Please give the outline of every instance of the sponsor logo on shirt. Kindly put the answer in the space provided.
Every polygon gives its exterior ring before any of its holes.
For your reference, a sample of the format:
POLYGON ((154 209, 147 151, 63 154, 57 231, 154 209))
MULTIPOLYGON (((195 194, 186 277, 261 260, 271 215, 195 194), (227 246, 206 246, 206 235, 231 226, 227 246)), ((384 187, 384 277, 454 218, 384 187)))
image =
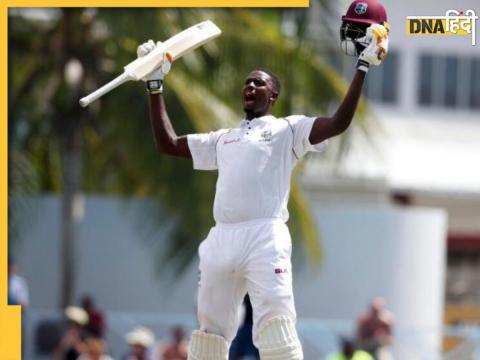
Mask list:
POLYGON ((275 274, 279 274, 288 273, 288 269, 286 268, 277 268, 273 271, 275 271, 275 274))
POLYGON ((223 144, 225 145, 233 143, 240 142, 241 139, 239 138, 235 139, 229 140, 224 140, 223 144))

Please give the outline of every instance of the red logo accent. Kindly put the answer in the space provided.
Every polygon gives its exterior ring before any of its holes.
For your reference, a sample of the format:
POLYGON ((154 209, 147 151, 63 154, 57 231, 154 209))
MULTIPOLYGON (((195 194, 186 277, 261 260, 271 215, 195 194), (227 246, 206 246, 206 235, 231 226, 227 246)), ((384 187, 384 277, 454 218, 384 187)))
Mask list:
POLYGON ((224 140, 223 144, 226 145, 228 144, 240 142, 241 139, 239 138, 235 138, 237 139, 228 140, 224 140))
POLYGON ((275 274, 277 274, 288 273, 288 269, 284 268, 276 268, 275 270, 275 274))

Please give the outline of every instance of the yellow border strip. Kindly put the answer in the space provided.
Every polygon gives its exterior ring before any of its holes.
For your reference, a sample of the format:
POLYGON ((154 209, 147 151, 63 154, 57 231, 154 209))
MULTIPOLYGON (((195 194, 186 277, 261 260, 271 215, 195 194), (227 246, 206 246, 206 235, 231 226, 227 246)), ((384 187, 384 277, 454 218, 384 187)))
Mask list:
POLYGON ((25 0, 13 0, 7 1, 8 7, 95 7, 185 7, 309 7, 309 0, 234 0, 229 2, 224 0, 160 0, 162 1, 146 0, 135 1, 127 0, 105 0, 97 1, 93 0, 77 1, 57 1, 25 0))
POLYGON ((8 191, 8 165, 8 149, 7 94, 8 84, 7 77, 8 71, 7 43, 8 5, 1 3, 0 8, 0 42, 6 51, 1 51, 0 62, 0 80, 1 86, 0 107, 3 116, 0 122, 0 182, 1 186, 0 195, 1 202, 0 213, 0 265, 0 340, 0 358, 7 360, 16 360, 20 359, 21 325, 21 319, 20 306, 7 306, 7 262, 8 246, 7 242, 8 230, 8 205, 7 201, 8 191))

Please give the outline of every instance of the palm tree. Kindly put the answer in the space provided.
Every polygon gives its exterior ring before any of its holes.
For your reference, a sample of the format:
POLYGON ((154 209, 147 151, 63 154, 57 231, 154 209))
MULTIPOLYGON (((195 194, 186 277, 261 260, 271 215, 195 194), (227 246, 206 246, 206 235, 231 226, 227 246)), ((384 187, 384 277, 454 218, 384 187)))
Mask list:
MULTIPOLYGON (((338 99, 345 91, 345 82, 310 48, 282 35, 279 30, 282 16, 281 10, 209 9, 72 9, 57 10, 46 23, 14 15, 9 22, 10 56, 13 60, 10 75, 9 122, 10 146, 27 159, 35 170, 39 192, 58 192, 62 194, 62 241, 63 277, 61 306, 71 303, 74 277, 73 246, 75 239, 74 203, 81 192, 157 198, 158 207, 148 214, 158 224, 165 220, 176 223, 167 249, 162 249, 162 264, 168 263, 173 272, 183 270, 193 257, 202 234, 212 225, 211 209, 215 185, 215 174, 192 171, 189 161, 158 156, 153 145, 148 119, 147 98, 141 85, 124 85, 83 111, 78 106, 77 99, 122 72, 123 65, 131 61, 138 44, 151 37, 165 39, 185 28, 204 19, 211 19, 224 31, 221 37, 175 63, 166 80, 166 99, 177 133, 201 132, 235 124, 242 116, 240 105, 240 86, 250 69, 266 66, 278 74, 288 92, 279 100, 275 110, 278 114, 293 113, 324 113, 333 99, 338 99), (77 76, 65 76, 72 68, 77 71, 77 76)), ((293 180, 290 204, 293 238, 304 244, 313 262, 319 262, 320 250, 314 223, 297 182, 293 180)))

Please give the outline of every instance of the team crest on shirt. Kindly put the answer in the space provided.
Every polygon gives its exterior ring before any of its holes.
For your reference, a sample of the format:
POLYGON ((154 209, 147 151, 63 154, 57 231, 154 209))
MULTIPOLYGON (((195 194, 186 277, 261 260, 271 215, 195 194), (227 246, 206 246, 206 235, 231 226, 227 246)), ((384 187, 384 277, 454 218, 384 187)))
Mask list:
POLYGON ((262 133, 260 135, 260 141, 262 141, 267 142, 272 140, 272 131, 271 129, 269 130, 262 131, 262 133))

